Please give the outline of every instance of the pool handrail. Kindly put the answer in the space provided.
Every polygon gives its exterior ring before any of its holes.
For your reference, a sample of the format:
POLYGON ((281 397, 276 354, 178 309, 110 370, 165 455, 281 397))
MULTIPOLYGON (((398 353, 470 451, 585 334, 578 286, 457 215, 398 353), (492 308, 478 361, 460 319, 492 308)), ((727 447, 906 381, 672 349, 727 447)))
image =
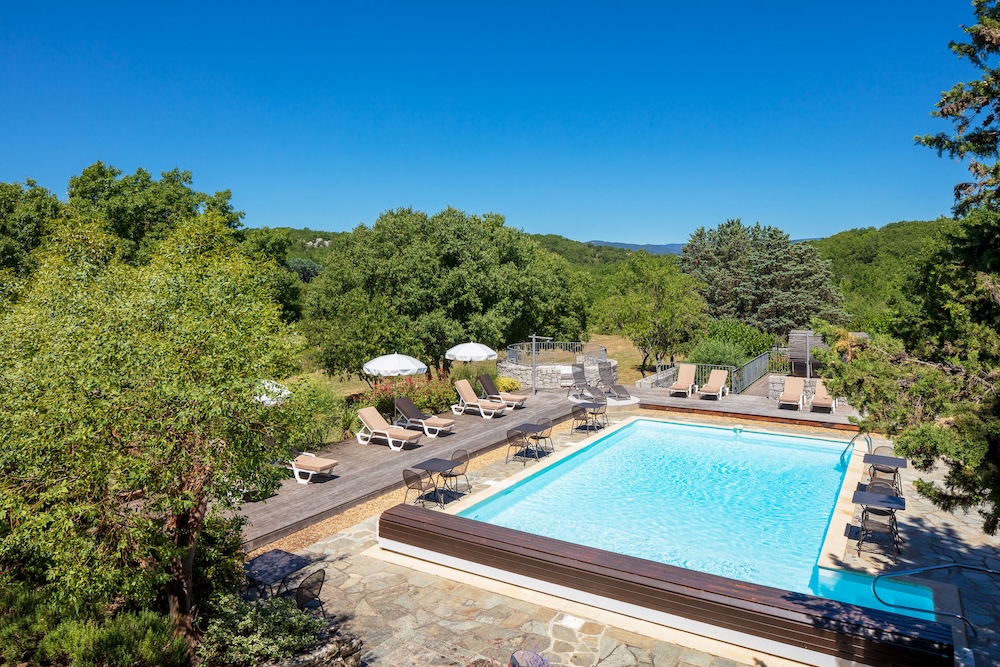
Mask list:
MULTIPOLYGON (((892 577, 907 576, 940 569, 961 568, 983 573, 1000 576, 1000 571, 990 569, 978 566, 967 565, 958 563, 952 563, 928 566, 907 570, 887 572, 876 575, 871 582, 872 595, 882 604, 894 608, 927 613, 928 610, 915 607, 887 602, 880 597, 876 589, 877 582, 884 578, 892 577)), ((963 615, 954 613, 934 610, 933 613, 939 616, 945 616, 961 620, 972 632, 973 638, 978 638, 978 632, 974 624, 963 615)))
POLYGON ((872 444, 872 439, 869 434, 860 432, 854 435, 846 447, 845 447, 840 456, 840 464, 846 466, 844 460, 844 456, 851 448, 859 437, 864 437, 866 442, 868 451, 871 452, 872 444))

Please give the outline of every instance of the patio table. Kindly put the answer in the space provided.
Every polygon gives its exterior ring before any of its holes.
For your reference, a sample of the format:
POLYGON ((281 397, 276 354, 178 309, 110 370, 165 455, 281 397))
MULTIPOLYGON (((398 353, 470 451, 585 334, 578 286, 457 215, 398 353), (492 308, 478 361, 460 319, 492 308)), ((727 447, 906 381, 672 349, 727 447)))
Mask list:
POLYGON ((307 566, 311 561, 307 558, 279 549, 273 549, 253 559, 244 565, 244 570, 248 580, 257 590, 261 597, 265 597, 265 591, 271 596, 278 594, 286 587, 287 577, 307 566), (277 583, 277 590, 273 589, 277 583))
MULTIPOLYGON (((603 427, 597 420, 597 410, 603 407, 606 409, 607 403, 589 402, 581 402, 576 405, 578 405, 588 411, 591 417, 591 420, 594 426, 594 430, 599 430, 603 427)), ((588 429, 589 431, 589 424, 588 429)))
POLYGON ((869 453, 864 455, 863 462, 867 464, 871 464, 884 466, 892 468, 907 468, 907 462, 905 458, 873 454, 869 453))
POLYGON ((419 470, 424 470, 430 474, 430 478, 435 487, 435 492, 443 507, 443 485, 439 484, 441 473, 448 472, 462 463, 454 460, 435 457, 414 465, 412 467, 419 470))
POLYGON ((540 433, 551 427, 551 425, 545 425, 530 423, 526 423, 515 427, 512 430, 518 431, 527 436, 540 433))
POLYGON ((891 496, 863 491, 856 491, 853 495, 852 502, 865 506, 888 510, 905 510, 905 499, 898 496, 891 496))

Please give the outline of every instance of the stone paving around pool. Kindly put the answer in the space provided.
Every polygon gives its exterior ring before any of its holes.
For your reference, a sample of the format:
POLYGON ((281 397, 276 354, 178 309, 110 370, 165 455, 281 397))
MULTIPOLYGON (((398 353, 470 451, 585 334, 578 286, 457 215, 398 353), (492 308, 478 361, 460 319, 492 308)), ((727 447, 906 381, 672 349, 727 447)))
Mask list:
MULTIPOLYGON (((684 647, 595 620, 599 614, 587 614, 588 608, 570 603, 545 605, 542 596, 509 596, 397 563, 375 555, 377 516, 298 551, 316 562, 303 575, 320 565, 328 571, 322 596, 328 614, 341 618, 345 628, 364 640, 364 664, 403 667, 434 665, 461 667, 506 666, 512 651, 531 648, 543 654, 553 667, 565 666, 722 667, 751 664, 684 647)), ((899 569, 945 562, 962 562, 1000 569, 1000 541, 982 534, 978 514, 954 515, 938 509, 916 494, 911 481, 922 474, 909 470, 903 479, 908 508, 900 517, 901 532, 905 540, 899 569)), ((980 631, 980 640, 970 640, 978 665, 999 664, 1000 580, 984 575, 956 572, 935 577, 960 588, 964 610, 980 631)), ((502 459, 469 474, 475 493, 523 469, 521 461, 505 464, 502 459)), ((554 438, 557 451, 581 442, 587 434, 571 434, 566 425, 554 438)), ((884 556, 866 548, 860 560, 877 565, 884 556)), ((856 542, 849 541, 845 562, 851 563, 856 542)), ((751 426, 760 430, 783 430, 770 424, 751 426)), ((685 419, 657 412, 655 418, 685 419)), ((788 664, 769 660, 767 664, 788 664)))

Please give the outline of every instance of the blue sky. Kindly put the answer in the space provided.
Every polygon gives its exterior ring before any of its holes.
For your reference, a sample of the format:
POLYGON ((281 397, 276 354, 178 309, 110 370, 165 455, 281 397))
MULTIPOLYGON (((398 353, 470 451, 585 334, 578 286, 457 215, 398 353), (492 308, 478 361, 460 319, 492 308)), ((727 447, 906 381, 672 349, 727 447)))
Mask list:
POLYGON ((190 169, 197 190, 229 189, 248 226, 288 226, 337 231, 372 223, 380 212, 405 205, 433 213, 449 205, 474 213, 496 211, 527 232, 639 243, 683 242, 694 229, 736 217, 782 228, 796 238, 827 236, 845 229, 949 214, 953 185, 966 176, 965 168, 913 143, 913 135, 950 130, 948 123, 928 116, 941 91, 976 74, 946 48, 974 18, 966 0, 918 0, 904 3, 715 2, 496 2, 257 4, 173 3, 3 3, 0 15, 0 182, 33 179, 64 197, 68 178, 99 159, 126 171, 190 169))

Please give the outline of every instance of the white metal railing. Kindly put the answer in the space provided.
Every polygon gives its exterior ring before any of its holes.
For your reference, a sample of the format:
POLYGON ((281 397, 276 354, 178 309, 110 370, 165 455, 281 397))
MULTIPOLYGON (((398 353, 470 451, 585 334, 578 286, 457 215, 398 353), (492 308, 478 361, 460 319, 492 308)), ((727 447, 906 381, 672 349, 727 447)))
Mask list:
MULTIPOLYGON (((579 357, 585 357, 594 363, 607 360, 607 350, 606 346, 581 342, 553 341, 536 341, 535 346, 535 360, 537 365, 568 365, 579 363, 579 357)), ((507 348, 507 359, 511 364, 530 366, 532 362, 532 342, 511 344, 507 348)))

